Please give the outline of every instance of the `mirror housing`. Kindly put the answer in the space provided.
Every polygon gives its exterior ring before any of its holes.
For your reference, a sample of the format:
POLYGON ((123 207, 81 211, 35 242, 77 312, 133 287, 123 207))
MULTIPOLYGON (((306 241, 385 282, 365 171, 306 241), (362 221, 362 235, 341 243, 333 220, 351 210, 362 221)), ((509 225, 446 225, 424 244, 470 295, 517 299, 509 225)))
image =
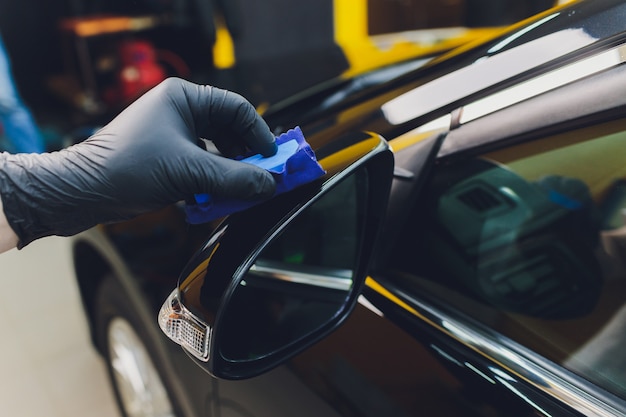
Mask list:
POLYGON ((177 287, 163 305, 159 314, 159 323, 165 334, 181 346, 195 362, 215 377, 226 379, 245 379, 269 371, 319 341, 339 326, 354 308, 364 283, 385 213, 393 175, 393 155, 386 141, 376 134, 360 133, 346 136, 316 151, 319 162, 328 173, 321 179, 245 211, 230 216, 223 221, 183 270, 177 287), (321 248, 326 254, 311 256, 310 252, 319 252, 321 248), (314 224, 311 212, 322 221, 314 224), (308 233, 317 235, 317 241, 308 233))

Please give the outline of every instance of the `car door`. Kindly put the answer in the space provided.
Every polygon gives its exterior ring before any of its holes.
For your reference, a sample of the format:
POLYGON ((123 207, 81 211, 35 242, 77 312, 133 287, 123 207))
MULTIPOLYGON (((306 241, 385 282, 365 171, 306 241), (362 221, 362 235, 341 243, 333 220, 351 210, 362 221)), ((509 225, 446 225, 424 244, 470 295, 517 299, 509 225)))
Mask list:
POLYGON ((464 124, 450 132, 439 153, 438 161, 429 175, 385 267, 374 276, 371 299, 384 315, 421 341, 455 377, 460 392, 478 408, 499 415, 616 415, 626 412, 623 347, 625 294, 624 243, 626 196, 624 192, 626 120, 623 113, 625 68, 618 57, 607 69, 531 98, 511 103, 464 124))

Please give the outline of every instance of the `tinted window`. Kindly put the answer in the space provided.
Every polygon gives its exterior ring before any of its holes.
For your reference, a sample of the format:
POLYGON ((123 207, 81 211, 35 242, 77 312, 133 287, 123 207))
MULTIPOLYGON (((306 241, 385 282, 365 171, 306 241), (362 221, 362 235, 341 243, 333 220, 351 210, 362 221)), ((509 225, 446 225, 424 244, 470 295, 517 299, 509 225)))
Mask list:
POLYGON ((455 307, 492 328, 626 399, 626 354, 623 349, 626 330, 626 122, 622 120, 541 139, 453 162, 441 162, 435 168, 404 232, 401 248, 396 253, 394 264, 402 273, 395 278, 406 290, 455 307))

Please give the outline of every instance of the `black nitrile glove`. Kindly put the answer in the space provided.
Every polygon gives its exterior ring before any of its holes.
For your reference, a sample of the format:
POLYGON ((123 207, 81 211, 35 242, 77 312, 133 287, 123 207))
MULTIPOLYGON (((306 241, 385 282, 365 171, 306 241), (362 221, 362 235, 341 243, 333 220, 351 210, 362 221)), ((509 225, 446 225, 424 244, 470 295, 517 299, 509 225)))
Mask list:
POLYGON ((211 139, 221 153, 230 157, 242 154, 249 150, 271 157, 276 151, 275 137, 250 103, 237 94, 208 86, 201 86, 171 77, 137 100, 107 125, 85 141, 57 152, 42 154, 0 154, 0 193, 6 218, 19 239, 18 249, 38 238, 51 235, 70 236, 98 224, 126 220, 144 212, 155 210, 200 193, 239 199, 262 199, 274 194, 275 184, 271 175, 260 168, 210 153, 198 145, 199 138, 211 139))

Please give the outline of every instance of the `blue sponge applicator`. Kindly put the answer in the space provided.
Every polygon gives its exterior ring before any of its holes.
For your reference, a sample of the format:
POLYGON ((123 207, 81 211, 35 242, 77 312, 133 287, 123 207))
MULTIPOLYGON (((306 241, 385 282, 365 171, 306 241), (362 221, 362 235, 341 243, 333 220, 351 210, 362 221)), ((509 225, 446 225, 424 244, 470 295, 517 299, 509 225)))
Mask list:
MULTIPOLYGON (((264 169, 271 173, 276 183, 276 190, 275 195, 281 194, 317 179, 326 173, 319 164, 311 147, 306 141, 300 128, 296 127, 276 137, 276 143, 279 149, 275 155, 267 158, 258 154, 239 160, 242 162, 252 164, 264 169)), ((262 202, 260 199, 251 201, 216 198, 206 194, 195 194, 195 204, 186 204, 185 209, 188 223, 195 224, 208 222, 230 214, 244 210, 262 202)))

